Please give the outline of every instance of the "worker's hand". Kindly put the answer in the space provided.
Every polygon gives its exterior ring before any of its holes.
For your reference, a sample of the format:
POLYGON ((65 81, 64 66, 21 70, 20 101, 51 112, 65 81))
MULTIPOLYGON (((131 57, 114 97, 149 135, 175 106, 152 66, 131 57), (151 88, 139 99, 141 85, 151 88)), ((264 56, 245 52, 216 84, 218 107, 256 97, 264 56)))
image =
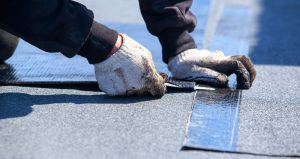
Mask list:
POLYGON ((232 56, 225 56, 221 51, 211 52, 207 50, 190 49, 190 50, 185 51, 171 59, 168 64, 168 68, 174 77, 178 79, 195 81, 199 82, 203 82, 209 84, 217 86, 226 86, 228 82, 228 76, 235 72, 237 78, 237 87, 241 89, 249 89, 256 76, 256 72, 253 65, 251 61, 248 57, 242 55, 232 56))
POLYGON ((98 64, 94 64, 96 77, 100 89, 106 93, 111 96, 134 95, 139 95, 150 94, 156 97, 162 97, 165 92, 164 80, 157 72, 154 65, 151 54, 148 50, 138 43, 132 39, 125 35, 122 35, 123 39, 123 43, 119 50, 110 57, 104 61, 98 64))

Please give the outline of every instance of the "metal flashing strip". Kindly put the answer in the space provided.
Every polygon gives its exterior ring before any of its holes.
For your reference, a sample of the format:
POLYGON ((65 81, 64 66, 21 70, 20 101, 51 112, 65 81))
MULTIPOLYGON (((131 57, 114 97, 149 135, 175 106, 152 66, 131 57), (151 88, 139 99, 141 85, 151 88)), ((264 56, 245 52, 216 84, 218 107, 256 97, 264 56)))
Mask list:
MULTIPOLYGON (((195 95, 192 111, 187 128, 186 136, 183 149, 196 149, 225 152, 238 152, 237 147, 237 133, 238 129, 239 107, 240 104, 242 91, 234 89, 236 84, 235 81, 234 76, 230 76, 229 84, 230 88, 228 89, 217 89, 214 91, 197 91, 195 95)), ((250 22, 252 16, 250 8, 244 6, 232 4, 228 4, 224 2, 220 6, 219 2, 213 3, 211 5, 219 5, 210 7, 214 10, 209 13, 219 14, 216 16, 210 14, 210 18, 218 18, 216 19, 210 19, 208 23, 207 27, 208 29, 212 23, 217 27, 212 27, 211 33, 206 33, 205 46, 212 50, 222 50, 226 55, 239 54, 247 54, 249 46, 248 45, 247 39, 250 22), (215 11, 214 9, 219 9, 219 11, 215 11)))
POLYGON ((197 91, 194 98, 194 103, 189 121, 187 128, 187 134, 184 145, 184 149, 198 149, 219 151, 230 152, 236 152, 237 137, 238 119, 239 111, 239 107, 241 99, 242 90, 218 89, 215 91, 197 91))

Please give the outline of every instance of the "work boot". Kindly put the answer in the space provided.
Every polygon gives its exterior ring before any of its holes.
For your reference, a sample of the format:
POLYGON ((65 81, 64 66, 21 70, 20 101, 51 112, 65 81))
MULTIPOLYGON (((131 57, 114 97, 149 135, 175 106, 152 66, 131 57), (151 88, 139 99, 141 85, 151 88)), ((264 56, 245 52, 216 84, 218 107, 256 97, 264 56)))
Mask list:
POLYGON ((5 31, 0 29, 0 63, 2 63, 12 56, 18 44, 19 40, 19 38, 5 31))

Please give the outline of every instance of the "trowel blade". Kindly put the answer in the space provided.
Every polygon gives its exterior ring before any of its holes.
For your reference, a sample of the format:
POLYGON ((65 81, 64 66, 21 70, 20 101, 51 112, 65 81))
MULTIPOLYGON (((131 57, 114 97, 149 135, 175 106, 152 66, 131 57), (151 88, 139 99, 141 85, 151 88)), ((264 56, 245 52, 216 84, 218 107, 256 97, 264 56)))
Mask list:
POLYGON ((171 78, 169 78, 165 84, 168 87, 181 89, 192 90, 192 91, 197 90, 207 90, 211 91, 216 89, 215 88, 205 85, 197 85, 196 82, 190 81, 184 81, 171 78))

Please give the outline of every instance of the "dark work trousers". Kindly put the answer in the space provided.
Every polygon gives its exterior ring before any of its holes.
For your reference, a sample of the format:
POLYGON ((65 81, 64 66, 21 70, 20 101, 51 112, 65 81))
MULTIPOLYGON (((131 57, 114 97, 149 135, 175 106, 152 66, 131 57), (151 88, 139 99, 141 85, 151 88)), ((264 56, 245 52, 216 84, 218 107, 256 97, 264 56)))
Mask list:
MULTIPOLYGON (((87 58, 91 64, 103 61, 111 51, 117 39, 117 32, 93 20, 93 12, 89 10, 82 4, 69 0, 2 0, 0 3, 0 28, 23 39, 33 45, 47 52, 60 52, 68 57, 72 57, 77 54, 87 58)), ((162 46, 163 59, 166 63, 169 58, 174 56, 185 50, 197 47, 189 33, 195 28, 196 23, 196 19, 189 10, 193 0, 139 0, 140 8, 148 29, 152 34, 158 37, 162 46)))

